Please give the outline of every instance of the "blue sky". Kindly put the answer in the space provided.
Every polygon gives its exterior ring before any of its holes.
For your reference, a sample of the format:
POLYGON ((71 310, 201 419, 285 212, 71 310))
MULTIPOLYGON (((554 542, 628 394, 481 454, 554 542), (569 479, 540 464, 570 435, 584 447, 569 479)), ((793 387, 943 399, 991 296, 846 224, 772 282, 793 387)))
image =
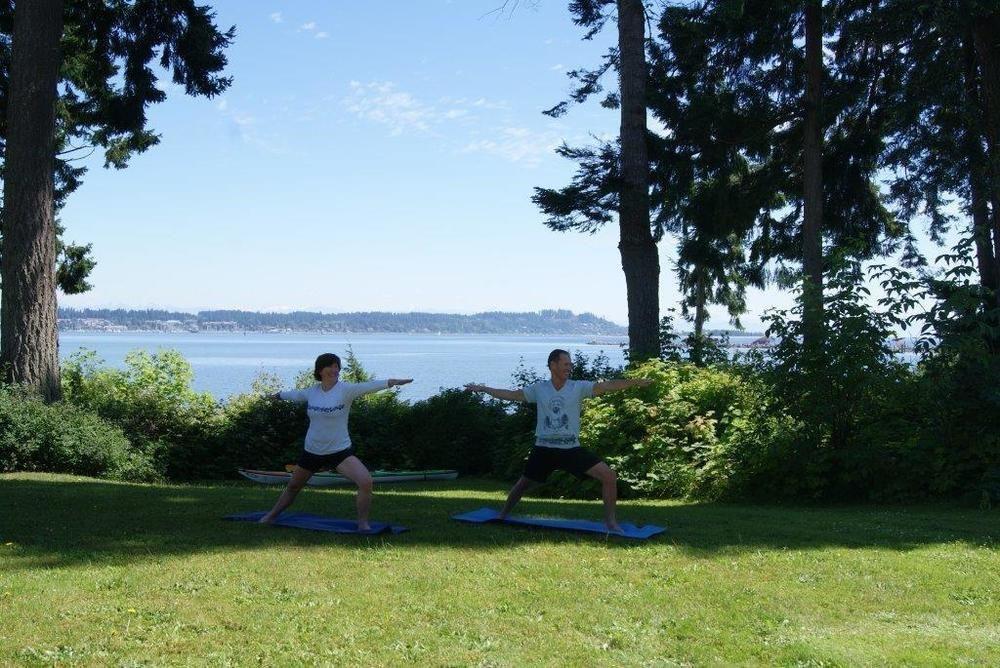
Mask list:
MULTIPOLYGON (((163 141, 122 171, 104 170, 97 161, 61 215, 69 240, 93 244, 97 263, 90 293, 61 297, 60 305, 134 308, 356 311, 361 310, 460 312, 559 308, 592 312, 624 324, 627 311, 615 226, 593 235, 551 232, 530 200, 533 186, 559 187, 569 181, 574 165, 552 153, 561 141, 579 145, 617 132, 618 115, 595 104, 577 106, 557 121, 539 113, 563 99, 570 87, 566 70, 595 64, 614 39, 612 31, 584 43, 562 0, 523 1, 508 15, 489 14, 501 0, 361 2, 227 0, 213 3, 220 26, 236 25, 238 37, 228 53, 234 84, 223 96, 212 100, 186 98, 178 88, 167 85, 168 101, 151 109, 151 124, 163 141)), ((765 307, 789 305, 790 296, 775 291, 753 292, 744 326, 756 328, 765 307)), ((671 265, 673 243, 661 244, 661 299, 664 309, 679 301, 671 265)), ((710 324, 725 327, 726 315, 716 308, 710 324)))

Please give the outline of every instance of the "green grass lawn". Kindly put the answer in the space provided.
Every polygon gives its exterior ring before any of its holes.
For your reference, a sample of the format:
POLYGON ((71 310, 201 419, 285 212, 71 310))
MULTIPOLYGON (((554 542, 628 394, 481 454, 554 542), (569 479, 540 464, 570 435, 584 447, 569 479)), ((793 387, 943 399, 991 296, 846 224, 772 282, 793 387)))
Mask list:
MULTIPOLYGON (((1000 519, 996 512, 937 506, 815 508, 630 501, 621 508, 622 521, 667 525, 669 533, 646 542, 451 521, 448 514, 502 501, 504 489, 499 483, 472 480, 377 487, 373 519, 407 525, 412 531, 398 536, 343 536, 220 521, 224 514, 268 508, 278 490, 245 484, 176 486, 120 484, 69 476, 0 474, 0 664, 265 664, 598 665, 760 663, 792 665, 915 664, 1000 664, 1000 519)), ((354 495, 348 491, 307 489, 293 509, 351 518, 354 495)), ((518 512, 599 519, 600 502, 525 499, 518 512)))

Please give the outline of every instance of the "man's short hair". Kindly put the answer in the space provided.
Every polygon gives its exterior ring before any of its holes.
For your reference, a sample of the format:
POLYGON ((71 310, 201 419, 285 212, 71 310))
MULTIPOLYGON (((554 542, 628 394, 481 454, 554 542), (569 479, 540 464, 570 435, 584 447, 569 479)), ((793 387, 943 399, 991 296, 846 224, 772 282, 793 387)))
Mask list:
POLYGON ((562 355, 566 355, 567 357, 571 357, 569 352, 565 350, 561 349, 556 349, 551 351, 548 357, 547 364, 550 365, 554 362, 558 361, 562 355))

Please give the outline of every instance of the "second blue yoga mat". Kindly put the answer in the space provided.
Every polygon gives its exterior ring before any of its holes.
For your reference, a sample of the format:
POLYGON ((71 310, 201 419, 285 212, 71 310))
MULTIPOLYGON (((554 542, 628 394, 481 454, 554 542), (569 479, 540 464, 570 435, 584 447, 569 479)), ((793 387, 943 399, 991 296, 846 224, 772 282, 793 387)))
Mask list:
POLYGON ((456 520, 473 523, 501 522, 506 524, 535 527, 549 529, 563 530, 621 536, 632 539, 645 540, 666 531, 663 527, 652 525, 637 526, 629 523, 621 523, 622 533, 609 532, 603 523, 585 520, 540 518, 523 516, 508 516, 505 520, 500 520, 498 511, 487 506, 473 511, 451 516, 456 520))

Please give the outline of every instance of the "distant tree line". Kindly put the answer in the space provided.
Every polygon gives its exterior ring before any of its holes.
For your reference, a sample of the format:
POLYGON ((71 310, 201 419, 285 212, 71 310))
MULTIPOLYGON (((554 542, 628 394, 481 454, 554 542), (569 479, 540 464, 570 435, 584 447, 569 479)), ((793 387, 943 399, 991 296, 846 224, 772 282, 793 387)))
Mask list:
POLYGON ((201 311, 195 314, 162 310, 78 309, 60 308, 58 318, 66 324, 75 324, 85 319, 101 320, 131 329, 145 329, 152 322, 178 321, 201 329, 211 323, 231 323, 234 329, 254 331, 280 329, 303 331, 486 334, 558 334, 625 335, 626 328, 590 313, 575 314, 567 310, 544 310, 537 312, 488 312, 469 315, 429 313, 399 313, 381 312, 325 313, 301 311, 286 313, 268 313, 234 310, 201 311))

